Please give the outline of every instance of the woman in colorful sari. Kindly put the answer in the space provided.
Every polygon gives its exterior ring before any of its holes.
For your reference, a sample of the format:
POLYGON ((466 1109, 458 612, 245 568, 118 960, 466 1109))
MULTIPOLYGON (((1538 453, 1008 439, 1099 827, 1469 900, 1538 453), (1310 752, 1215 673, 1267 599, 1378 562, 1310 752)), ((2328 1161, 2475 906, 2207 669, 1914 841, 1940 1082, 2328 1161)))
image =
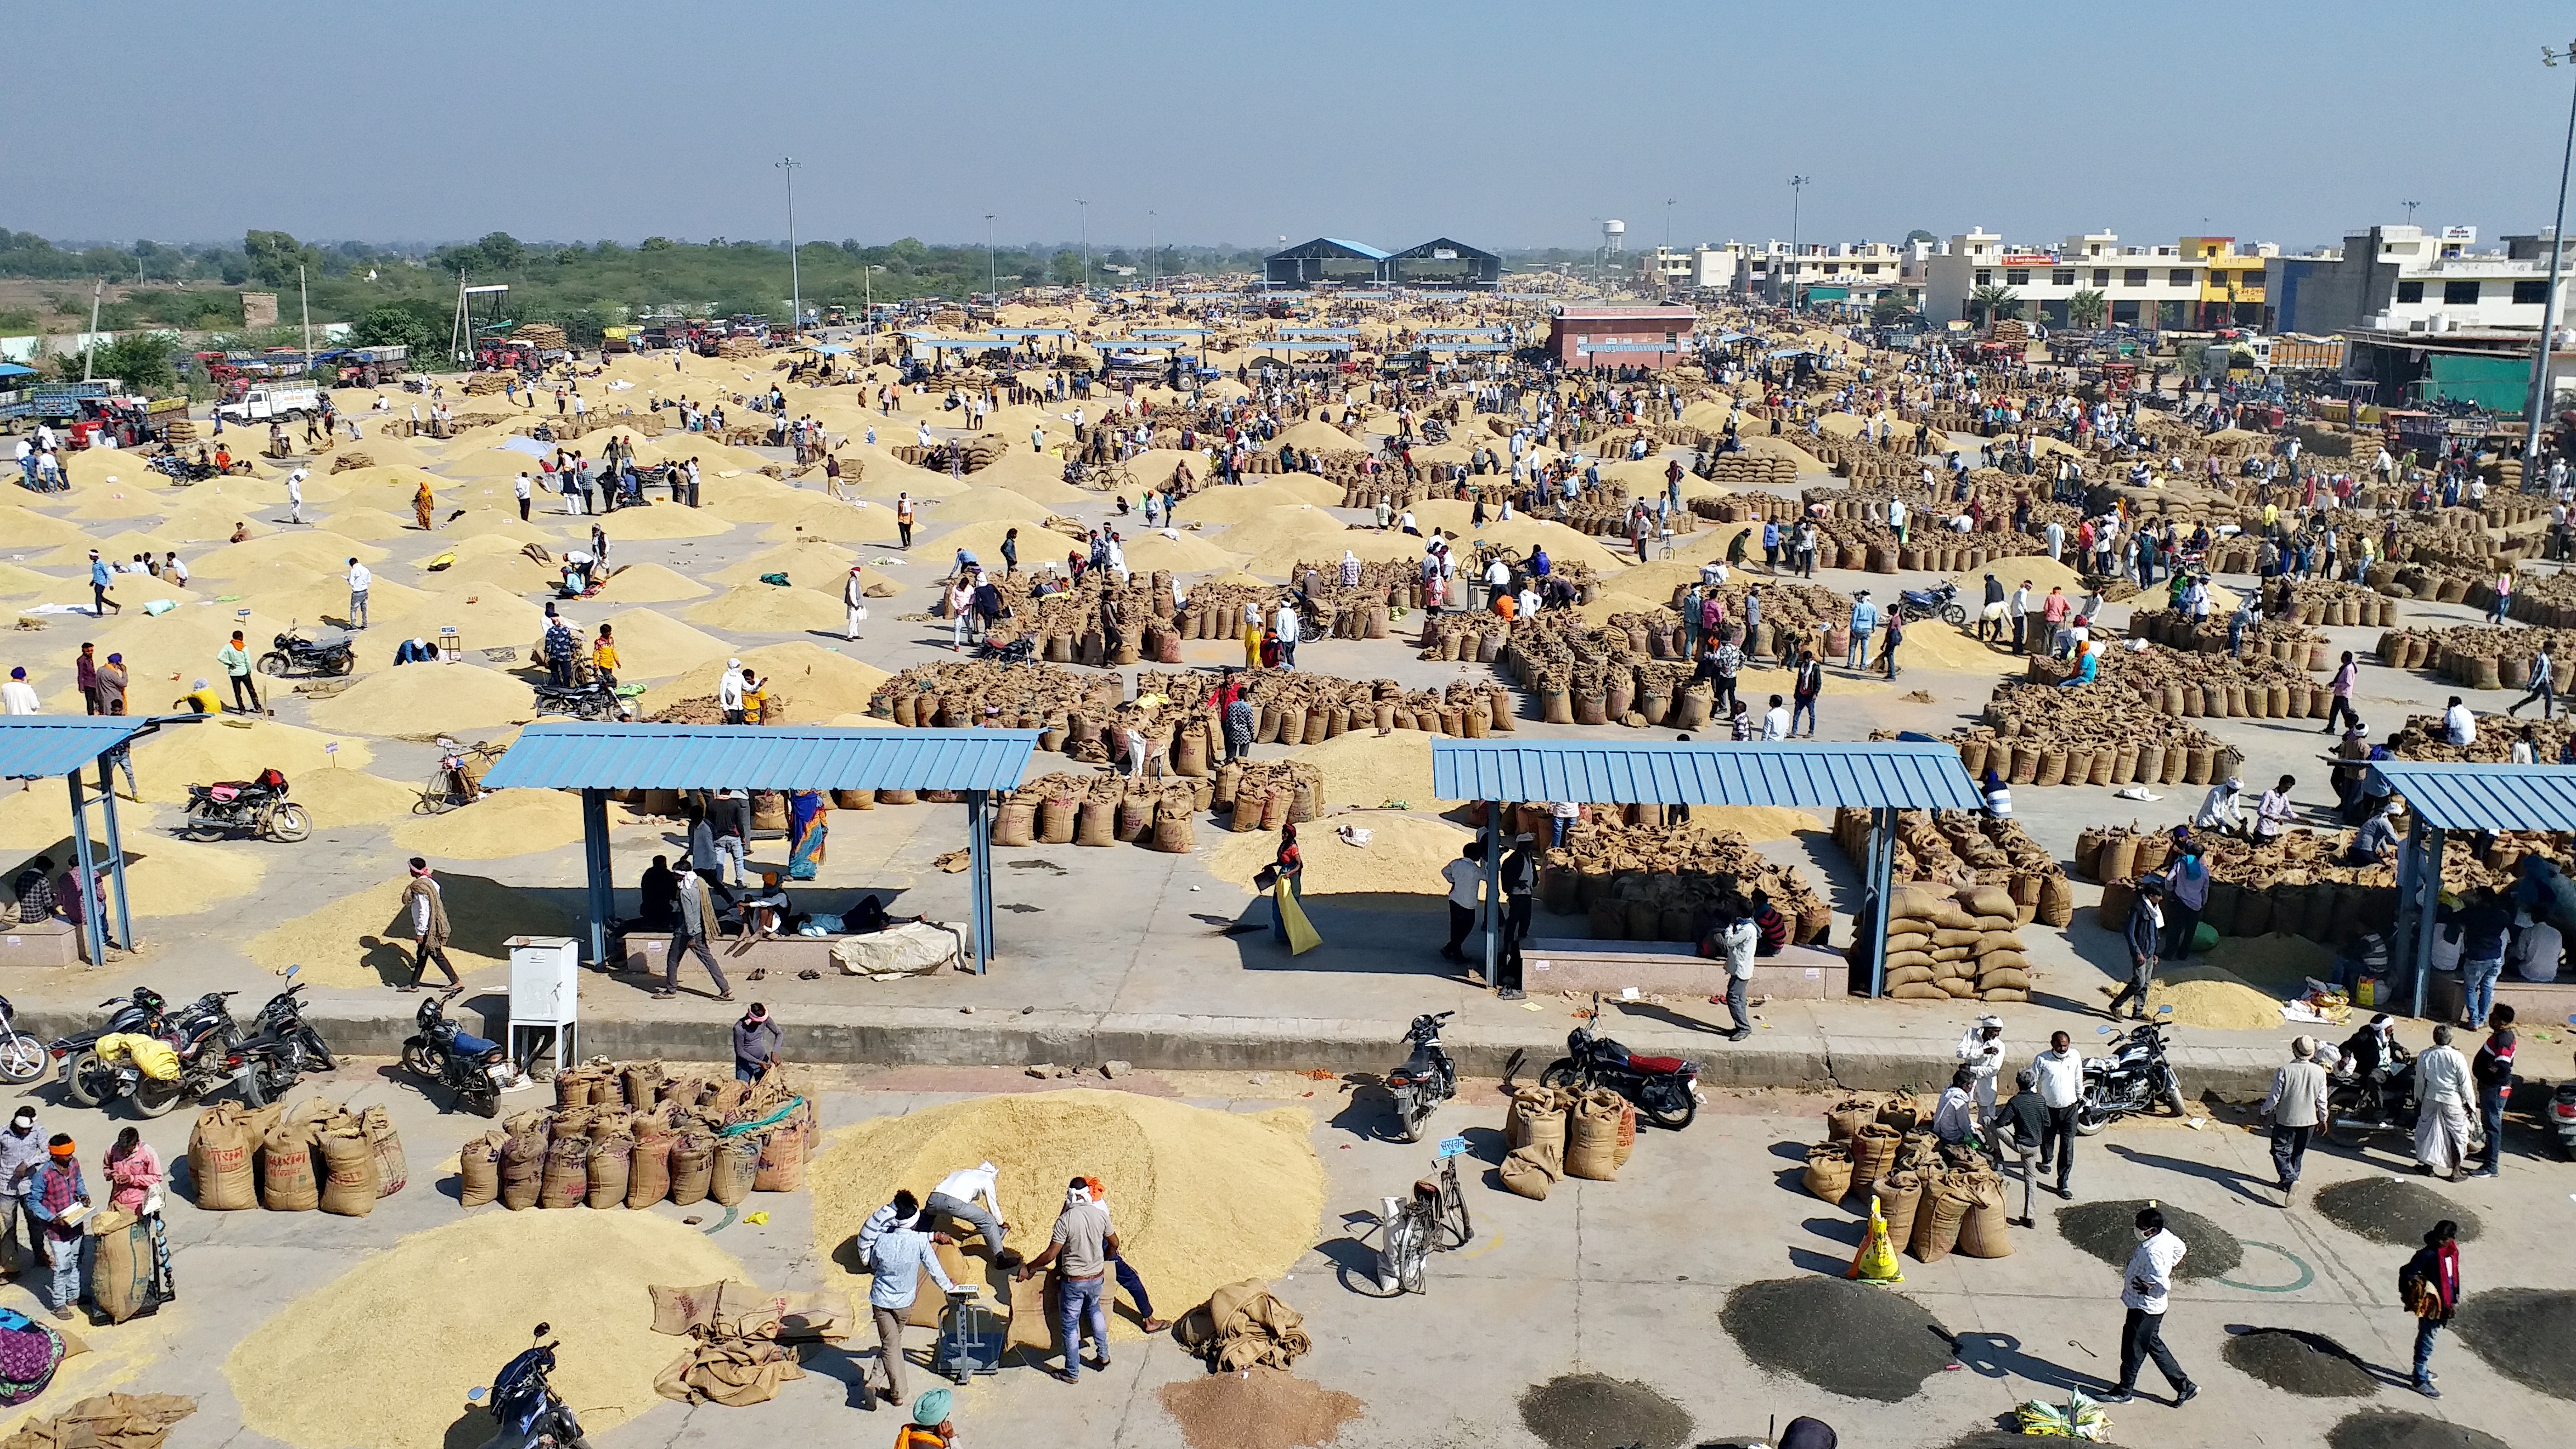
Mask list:
POLYGON ((820 791, 798 791, 791 794, 790 836, 793 843, 791 852, 789 878, 799 880, 815 880, 820 862, 824 859, 825 842, 828 831, 823 819, 827 806, 820 791))
POLYGON ((123 1128, 105 1158, 105 1173, 111 1189, 110 1206, 133 1213, 148 1224, 153 1256, 152 1287, 156 1302, 175 1300, 175 1282, 171 1266, 171 1258, 161 1206, 165 1171, 154 1150, 140 1140, 137 1128, 123 1128))

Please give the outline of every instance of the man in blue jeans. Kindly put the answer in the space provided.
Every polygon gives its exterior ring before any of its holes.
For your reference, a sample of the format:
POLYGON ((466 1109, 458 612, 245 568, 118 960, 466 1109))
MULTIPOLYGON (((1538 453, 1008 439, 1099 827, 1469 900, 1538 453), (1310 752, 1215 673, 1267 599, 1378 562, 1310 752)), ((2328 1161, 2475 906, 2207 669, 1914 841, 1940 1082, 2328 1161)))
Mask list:
POLYGON ((1863 590, 1858 592, 1849 623, 1850 642, 1846 667, 1857 672, 1868 668, 1871 637, 1878 625, 1879 613, 1877 606, 1871 601, 1869 591, 1863 590))
POLYGON ((1110 1227, 1106 1208, 1092 1199, 1085 1179, 1077 1176, 1069 1181, 1065 1204, 1056 1221, 1048 1248, 1016 1271, 1015 1282, 1025 1283, 1052 1265, 1059 1270, 1060 1324, 1064 1345, 1064 1367, 1054 1375, 1068 1385, 1079 1381, 1081 1336, 1086 1323, 1098 1355, 1092 1366, 1103 1371, 1109 1367, 1106 1305, 1103 1292, 1110 1259, 1121 1251, 1118 1236, 1110 1227))
POLYGON ((2462 935, 2461 970, 2467 1024, 2473 1028, 2485 1025, 2494 997, 2494 990, 2502 970, 2511 921, 2510 910, 2493 890, 2480 890, 2457 916, 2462 935))
POLYGON ((2491 1177, 2499 1175, 2504 1111, 2512 1089, 2516 1036, 2513 1026, 2515 1011, 2510 1004, 2493 1005, 2486 1020, 2491 1034, 2471 1062, 2471 1077, 2475 1085, 2484 1139, 2480 1165, 2470 1176, 2491 1177))

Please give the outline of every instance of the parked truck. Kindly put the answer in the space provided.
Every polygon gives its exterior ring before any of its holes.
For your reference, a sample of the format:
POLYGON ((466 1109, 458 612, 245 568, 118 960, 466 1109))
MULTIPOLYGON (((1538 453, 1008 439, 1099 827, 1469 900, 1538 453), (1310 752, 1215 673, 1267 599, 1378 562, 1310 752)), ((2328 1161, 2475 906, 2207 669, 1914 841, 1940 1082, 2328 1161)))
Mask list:
POLYGON ((245 389, 238 399, 219 404, 215 410, 217 416, 234 423, 262 423, 274 420, 299 420, 322 409, 319 391, 309 383, 277 384, 255 384, 245 389))

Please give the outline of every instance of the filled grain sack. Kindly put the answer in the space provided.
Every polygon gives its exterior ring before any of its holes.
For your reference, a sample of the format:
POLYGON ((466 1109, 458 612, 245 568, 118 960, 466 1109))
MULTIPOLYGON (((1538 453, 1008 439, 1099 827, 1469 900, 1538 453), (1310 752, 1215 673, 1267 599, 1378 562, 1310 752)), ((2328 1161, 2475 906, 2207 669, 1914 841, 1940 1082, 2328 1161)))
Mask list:
POLYGON ((1810 1148, 1801 1182, 1811 1194, 1827 1202, 1840 1202, 1851 1190, 1853 1179, 1853 1162, 1847 1144, 1830 1142, 1810 1148))
POLYGON ((1622 1102, 1615 1093, 1596 1091, 1585 1094, 1573 1107, 1564 1169, 1568 1176, 1600 1181, 1615 1181, 1618 1172, 1617 1145, 1622 1102))
POLYGON ((507 1140, 501 1133, 491 1132, 467 1142, 461 1150, 459 1160, 460 1204, 468 1208, 491 1204, 497 1199, 500 1185, 499 1170, 500 1153, 507 1140))
POLYGON ((303 1212, 315 1210, 319 1205, 320 1183, 314 1167, 314 1133, 308 1125, 281 1123, 271 1129, 259 1147, 261 1204, 271 1211, 303 1212))
POLYGON ((151 1223, 129 1211, 111 1208, 97 1214, 88 1225, 93 1255, 89 1278, 92 1300, 98 1310, 110 1323, 122 1323, 158 1305, 161 1300, 154 1289, 154 1261, 151 1223))
POLYGON ((318 1140, 317 1149, 323 1170, 319 1207, 325 1212, 347 1216, 365 1216, 371 1213, 379 1196, 379 1162, 373 1145, 360 1127, 346 1126, 323 1131, 318 1140))
POLYGON ((630 1155, 625 1203, 631 1209, 642 1209, 662 1201, 672 1191, 669 1164, 671 1151, 677 1139, 668 1132, 638 1139, 630 1155))
POLYGON ((233 1103, 220 1103, 201 1114, 191 1136, 188 1153, 191 1176, 196 1185, 196 1206, 209 1210, 246 1210, 258 1207, 256 1169, 253 1156, 258 1140, 249 1128, 247 1111, 233 1103))
POLYGON ((1506 1156, 1499 1170, 1501 1183, 1509 1191, 1532 1200, 1545 1200, 1559 1175, 1551 1159, 1556 1155, 1547 1147, 1539 1144, 1512 1149, 1506 1156))
POLYGON ((1827 1142, 1846 1142, 1853 1138, 1861 1127, 1876 1121, 1878 1105, 1875 1099, 1865 1095, 1852 1095, 1844 1098, 1826 1111, 1827 1142))
POLYGON ((711 1185, 715 1148, 714 1140, 705 1134, 692 1130, 683 1132, 674 1138, 669 1155, 670 1202, 678 1207, 692 1205, 706 1200, 711 1185))
POLYGON ((1967 1187, 1971 1202, 1956 1238, 1954 1250, 1963 1256, 1978 1258, 1997 1258, 2011 1255, 2010 1226, 2004 1181, 1992 1172, 1970 1175, 1967 1187))
POLYGON ((1924 1263, 1939 1262, 1953 1251, 1962 1225, 1976 1199, 1967 1182, 1956 1175, 1945 1175, 1916 1211, 1911 1242, 1911 1253, 1924 1263))
POLYGON ((547 1141, 541 1134, 529 1133, 506 1136, 499 1160, 499 1199, 505 1208, 513 1211, 533 1208, 539 1205, 548 1149, 547 1141))
POLYGON ((635 1144, 622 1135, 593 1140, 585 1157, 586 1199, 588 1206, 595 1209, 617 1208, 624 1205, 629 1185, 629 1160, 635 1144))
POLYGON ((1874 1182, 1892 1168, 1903 1137, 1894 1128, 1875 1122, 1861 1128, 1852 1141, 1850 1148, 1853 1164, 1853 1188, 1874 1182))
POLYGON ((805 1174, 804 1136, 800 1119, 792 1118, 758 1136, 755 1174, 751 1190, 767 1192, 795 1192, 803 1186, 805 1174))
POLYGON ((734 1136, 721 1139, 715 1148, 711 1175, 706 1190, 706 1196, 723 1206, 737 1206, 751 1191, 757 1175, 759 1147, 745 1136, 734 1136))
POLYGON ((360 1127, 377 1159, 379 1177, 378 1196, 388 1196, 407 1185, 407 1157, 385 1106, 369 1106, 359 1115, 360 1127))
POLYGON ((589 1143, 585 1137, 562 1137, 552 1142, 546 1150, 541 1191, 536 1205, 544 1209, 557 1209, 583 1206, 587 1193, 587 1160, 589 1143))

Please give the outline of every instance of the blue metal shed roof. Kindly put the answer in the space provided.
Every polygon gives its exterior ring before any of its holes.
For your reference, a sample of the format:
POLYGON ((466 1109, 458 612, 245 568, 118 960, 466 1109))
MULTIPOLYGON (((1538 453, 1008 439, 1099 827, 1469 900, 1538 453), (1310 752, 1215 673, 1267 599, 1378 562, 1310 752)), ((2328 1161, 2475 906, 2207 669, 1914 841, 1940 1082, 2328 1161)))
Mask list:
POLYGON ((1309 336, 1358 336, 1363 329, 1353 326, 1294 326, 1277 329, 1282 337, 1309 336))
POLYGON ((1342 239, 1328 237, 1323 240, 1376 260, 1387 260, 1392 254, 1386 251, 1363 243, 1342 239))
POLYGON ((2499 764, 2391 761, 2374 764, 2373 772, 2408 803, 2430 827, 2448 830, 2576 830, 2576 767, 2499 764))
POLYGON ((1605 803, 1776 805, 1812 809, 1847 805, 1870 808, 1976 809, 1984 804, 1953 746, 1907 742, 1726 744, 1526 742, 1434 740, 1432 794, 1439 799, 1605 803))
POLYGON ((163 723, 185 723, 212 717, 191 714, 177 717, 87 716, 47 715, 0 717, 0 778, 30 779, 67 775, 136 737, 156 731, 163 723))
POLYGON ((1307 338, 1303 339, 1271 339, 1255 344, 1264 350, 1345 352, 1353 350, 1351 343, 1345 340, 1328 338, 1307 338))
POLYGON ((1017 786, 1039 736, 1035 730, 784 728, 742 726, 544 722, 527 726, 485 779, 493 787, 683 789, 697 788, 1010 790, 1017 786))

